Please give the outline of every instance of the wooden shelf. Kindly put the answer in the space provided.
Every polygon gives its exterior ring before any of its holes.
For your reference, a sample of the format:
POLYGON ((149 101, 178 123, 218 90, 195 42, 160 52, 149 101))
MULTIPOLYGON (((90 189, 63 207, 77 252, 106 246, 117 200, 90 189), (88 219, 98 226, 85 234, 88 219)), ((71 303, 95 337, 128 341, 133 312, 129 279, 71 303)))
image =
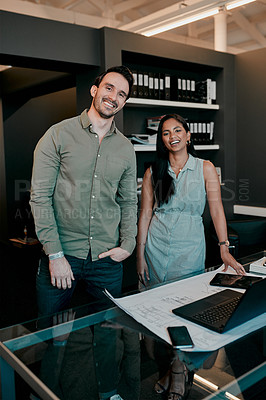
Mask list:
POLYGON ((194 145, 195 150, 219 150, 219 145, 217 144, 214 144, 210 145, 194 145))
MULTIPOLYGON (((151 151, 155 151, 156 149, 156 145, 154 144, 149 144, 145 145, 139 144, 135 144, 134 147, 135 151, 142 151, 142 152, 146 151, 150 152, 151 151)), ((194 145, 195 150, 219 150, 219 146, 218 144, 215 144, 211 145, 194 145)))
POLYGON ((194 103, 188 102, 180 102, 176 101, 160 100, 151 99, 133 98, 129 98, 126 103, 127 105, 131 105, 138 106, 136 105, 145 106, 175 107, 189 108, 204 109, 215 110, 219 110, 219 105, 217 104, 194 103))

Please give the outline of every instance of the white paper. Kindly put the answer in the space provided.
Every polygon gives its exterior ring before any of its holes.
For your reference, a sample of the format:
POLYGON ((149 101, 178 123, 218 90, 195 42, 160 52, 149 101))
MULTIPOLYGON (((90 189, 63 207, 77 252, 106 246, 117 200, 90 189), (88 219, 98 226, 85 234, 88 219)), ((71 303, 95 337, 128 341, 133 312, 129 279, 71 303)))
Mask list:
MULTIPOLYGON (((171 283, 155 288, 133 295, 120 298, 113 298, 108 291, 105 291, 109 298, 119 307, 141 324, 171 345, 171 342, 167 332, 167 326, 177 326, 186 325, 194 343, 193 349, 184 349, 184 351, 214 351, 240 338, 253 331, 265 326, 266 317, 265 313, 227 332, 220 334, 177 316, 171 310, 225 289, 218 287, 208 285, 210 281, 217 272, 222 272, 223 266, 220 269, 179 281, 171 283)), ((241 289, 233 289, 240 292, 245 292, 241 289)))

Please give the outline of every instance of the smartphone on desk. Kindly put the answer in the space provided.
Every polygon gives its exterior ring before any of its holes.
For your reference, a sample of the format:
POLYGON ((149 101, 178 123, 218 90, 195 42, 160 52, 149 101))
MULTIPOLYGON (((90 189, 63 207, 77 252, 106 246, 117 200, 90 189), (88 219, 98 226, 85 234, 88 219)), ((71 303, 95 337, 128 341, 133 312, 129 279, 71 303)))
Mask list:
POLYGON ((178 349, 188 348, 192 348, 194 345, 190 335, 186 326, 172 326, 167 328, 168 333, 172 343, 173 348, 178 349))
POLYGON ((214 277, 210 282, 210 285, 215 286, 220 286, 232 288, 246 289, 255 282, 260 281, 258 280, 264 279, 260 277, 241 275, 231 274, 221 273, 217 273, 214 277))

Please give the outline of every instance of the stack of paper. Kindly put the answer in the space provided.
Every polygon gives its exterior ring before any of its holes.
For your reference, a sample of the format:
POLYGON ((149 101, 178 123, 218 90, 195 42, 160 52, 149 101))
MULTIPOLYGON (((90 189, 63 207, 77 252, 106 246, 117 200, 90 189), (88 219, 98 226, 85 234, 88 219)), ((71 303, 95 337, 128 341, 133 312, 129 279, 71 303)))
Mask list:
POLYGON ((265 274, 266 276, 266 257, 264 257, 250 264, 250 272, 255 272, 261 274, 265 274))

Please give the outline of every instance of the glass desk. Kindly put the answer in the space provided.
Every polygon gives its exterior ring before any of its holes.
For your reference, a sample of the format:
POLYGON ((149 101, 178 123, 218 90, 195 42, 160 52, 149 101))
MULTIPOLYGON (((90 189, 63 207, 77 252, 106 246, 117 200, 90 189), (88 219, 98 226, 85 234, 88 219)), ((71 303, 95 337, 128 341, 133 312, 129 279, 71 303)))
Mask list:
MULTIPOLYGON (((266 329, 262 328, 214 352, 189 353, 178 350, 174 352, 171 347, 134 320, 117 307, 112 307, 95 313, 97 303, 69 310, 53 316, 5 328, 0 330, 0 357, 2 400, 56 399, 69 400, 98 400, 100 392, 105 397, 117 392, 123 400, 139 400, 166 399, 167 397, 155 393, 154 386, 159 377, 159 373, 166 370, 176 356, 185 363, 193 380, 187 399, 192 400, 208 399, 251 400, 266 400, 266 329)), ((240 260, 248 272, 250 262, 266 256, 266 250, 240 260)))

